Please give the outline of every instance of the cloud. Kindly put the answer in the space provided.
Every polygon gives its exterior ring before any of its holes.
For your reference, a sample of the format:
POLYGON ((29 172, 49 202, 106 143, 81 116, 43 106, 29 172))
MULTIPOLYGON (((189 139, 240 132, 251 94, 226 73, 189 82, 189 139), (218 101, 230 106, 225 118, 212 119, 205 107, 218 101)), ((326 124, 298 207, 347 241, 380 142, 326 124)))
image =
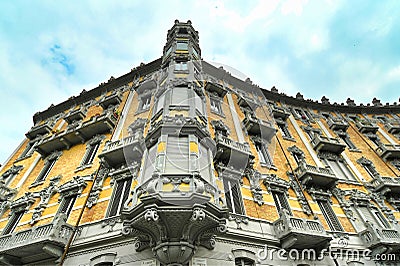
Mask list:
POLYGON ((4 126, 1 135, 4 144, 0 149, 0 163, 12 152, 32 125, 32 116, 35 112, 46 109, 51 104, 60 103, 84 89, 88 91, 111 76, 118 77, 143 62, 149 62, 161 56, 166 39, 166 33, 176 19, 183 21, 190 19, 199 33, 203 59, 228 65, 242 72, 260 86, 268 89, 275 85, 282 92, 292 96, 300 90, 306 98, 320 99, 322 93, 333 101, 343 102, 350 96, 358 102, 369 102, 373 96, 392 102, 397 100, 400 77, 400 55, 398 51, 400 40, 397 30, 400 24, 400 18, 395 11, 400 9, 400 1, 388 1, 383 4, 372 1, 285 1, 252 1, 248 2, 215 0, 195 1, 169 1, 164 3, 157 1, 81 1, 77 3, 65 0, 33 2, 17 1, 0 1, 0 89, 3 96, 0 100, 1 111, 0 122, 4 126))

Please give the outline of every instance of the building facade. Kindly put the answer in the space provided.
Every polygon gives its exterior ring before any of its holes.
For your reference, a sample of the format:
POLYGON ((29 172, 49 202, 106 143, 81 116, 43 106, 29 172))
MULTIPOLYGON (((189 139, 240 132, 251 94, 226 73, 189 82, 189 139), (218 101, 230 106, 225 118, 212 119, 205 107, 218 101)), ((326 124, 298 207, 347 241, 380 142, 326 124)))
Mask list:
POLYGON ((226 265, 400 265, 400 211, 400 105, 385 105, 375 98, 372 105, 357 105, 349 98, 345 104, 332 104, 324 96, 321 101, 306 100, 299 92, 294 98, 275 89, 262 89, 248 80, 240 80, 222 68, 218 68, 202 60, 198 33, 189 22, 176 21, 168 33, 162 57, 147 64, 142 64, 121 77, 115 78, 34 115, 34 126, 26 133, 26 137, 0 170, 0 264, 7 265, 188 265, 197 266, 226 265))

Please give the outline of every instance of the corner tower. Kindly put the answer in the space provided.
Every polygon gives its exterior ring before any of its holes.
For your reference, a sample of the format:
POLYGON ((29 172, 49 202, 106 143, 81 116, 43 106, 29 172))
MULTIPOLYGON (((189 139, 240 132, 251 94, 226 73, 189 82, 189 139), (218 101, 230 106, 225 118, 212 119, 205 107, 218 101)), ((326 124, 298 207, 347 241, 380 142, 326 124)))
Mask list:
POLYGON ((122 212, 123 218, 123 233, 137 237, 136 248, 137 252, 151 247, 159 261, 164 265, 186 265, 199 245, 212 250, 215 244, 214 235, 225 231, 225 220, 227 213, 215 179, 213 167, 213 157, 216 147, 209 131, 206 113, 206 103, 203 83, 194 77, 200 75, 201 63, 194 63, 193 59, 198 59, 200 52, 197 32, 192 26, 190 21, 183 23, 176 21, 174 25, 168 32, 162 63, 161 75, 150 77, 143 81, 137 91, 141 93, 154 95, 154 103, 149 126, 145 140, 146 149, 138 180, 139 182, 126 209, 122 212))
POLYGON ((201 59, 201 50, 199 44, 199 39, 198 32, 194 29, 190 20, 186 22, 180 22, 176 19, 174 25, 168 32, 167 37, 167 41, 163 49, 162 68, 171 64, 184 64, 191 60, 195 61, 201 59))

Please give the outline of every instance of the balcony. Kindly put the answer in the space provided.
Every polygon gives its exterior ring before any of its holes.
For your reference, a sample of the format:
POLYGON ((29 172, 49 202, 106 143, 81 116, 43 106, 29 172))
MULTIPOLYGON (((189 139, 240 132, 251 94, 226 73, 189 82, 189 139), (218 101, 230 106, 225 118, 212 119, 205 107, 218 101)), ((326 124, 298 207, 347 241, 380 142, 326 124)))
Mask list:
POLYGON ((340 139, 336 138, 331 138, 323 136, 318 134, 314 134, 314 138, 311 140, 311 144, 312 144, 315 151, 318 152, 330 152, 335 154, 339 154, 343 152, 345 150, 346 146, 345 144, 340 141, 340 139))
POLYGON ((312 220, 294 217, 289 215, 283 208, 280 212, 280 218, 273 223, 273 226, 277 237, 280 241, 281 245, 283 249, 316 249, 321 250, 329 246, 329 244, 332 239, 326 232, 321 223, 317 220, 312 220))
POLYGON ((379 155, 385 160, 392 159, 400 159, 400 144, 381 144, 376 150, 379 155))
POLYGON ((70 124, 74 121, 82 120, 85 118, 87 111, 88 110, 84 107, 80 107, 80 108, 70 111, 64 118, 65 121, 69 124, 70 124))
POLYGON ((263 120, 253 117, 253 115, 249 113, 248 112, 243 120, 243 124, 249 135, 256 135, 268 141, 272 141, 271 140, 276 133, 277 130, 276 130, 271 122, 263 120))
POLYGON ((101 154, 99 154, 99 158, 105 161, 109 166, 114 167, 118 166, 122 164, 128 163, 139 160, 142 158, 145 147, 144 142, 144 138, 138 135, 133 135, 135 136, 131 136, 112 142, 106 143, 104 148, 101 154))
POLYGON ((374 133, 374 134, 378 131, 379 127, 374 123, 366 119, 358 119, 356 123, 356 127, 358 128, 361 133, 374 133))
POLYGON ((387 123, 385 123, 385 127, 388 131, 388 132, 392 134, 396 134, 400 133, 400 121, 396 119, 392 119, 387 123))
POLYGON ((215 82, 207 82, 205 88, 206 91, 212 92, 218 94, 219 97, 223 98, 227 92, 223 87, 223 86, 217 83, 217 81, 215 82))
POLYGON ((397 230, 384 228, 378 228, 371 224, 372 223, 366 222, 366 229, 359 233, 360 237, 364 243, 372 252, 372 256, 379 254, 386 254, 390 253, 392 254, 398 252, 400 249, 400 234, 397 230))
POLYGON ((249 96, 243 94, 239 96, 238 102, 239 106, 247 108, 250 108, 251 111, 255 111, 259 105, 256 101, 255 99, 249 97, 249 96))
POLYGON ((271 105, 271 110, 274 118, 277 119, 281 118, 284 122, 290 115, 290 113, 286 108, 274 105, 271 105))
POLYGON ((6 235, 0 237, 0 263, 7 265, 22 265, 34 263, 42 263, 47 260, 49 262, 51 259, 55 264, 55 260, 61 256, 64 250, 64 248, 73 232, 73 226, 66 223, 66 215, 60 215, 52 223, 31 228, 27 230, 16 232, 6 235))
POLYGON ((376 191, 381 192, 381 194, 391 194, 391 195, 400 193, 400 179, 391 177, 385 177, 377 176, 370 182, 376 191))
POLYGON ((39 135, 44 135, 51 132, 52 128, 51 123, 49 122, 45 122, 45 123, 33 126, 29 131, 25 134, 27 138, 31 140, 36 138, 39 135))
POLYGON ((246 142, 245 144, 234 141, 231 139, 220 134, 216 134, 215 139, 217 150, 214 160, 217 162, 221 162, 228 166, 232 166, 236 169, 244 169, 247 165, 250 160, 255 159, 251 152, 248 144, 246 142))
POLYGON ((90 120, 83 122, 79 122, 75 121, 74 123, 70 124, 68 128, 64 131, 53 135, 43 139, 38 143, 37 147, 37 151, 42 155, 47 155, 56 150, 68 149, 74 145, 79 143, 83 143, 98 134, 101 134, 112 131, 117 121, 117 115, 111 112, 110 112, 97 116, 93 116, 90 120))
POLYGON ((330 129, 334 130, 340 130, 345 131, 347 130, 349 126, 348 122, 341 118, 335 117, 331 117, 327 118, 327 123, 330 129))
POLYGON ((122 212, 121 217, 123 221, 123 226, 122 233, 128 239, 136 239, 135 248, 137 252, 147 249, 152 252, 157 259, 163 265, 187 265, 192 258, 196 249, 200 246, 212 250, 215 246, 215 234, 222 234, 226 232, 226 219, 228 215, 228 211, 212 203, 208 202, 211 198, 199 193, 187 193, 186 195, 181 193, 168 193, 170 196, 154 193, 140 198, 140 203, 135 206, 126 208, 122 212))
POLYGON ((99 101, 99 105, 105 110, 111 105, 115 106, 122 102, 122 96, 120 92, 115 92, 107 96, 105 96, 99 101))
POLYGON ((306 164, 307 163, 301 163, 294 171, 302 183, 303 185, 310 186, 315 186, 325 188, 331 188, 337 184, 335 183, 339 180, 330 168, 324 168, 306 164))

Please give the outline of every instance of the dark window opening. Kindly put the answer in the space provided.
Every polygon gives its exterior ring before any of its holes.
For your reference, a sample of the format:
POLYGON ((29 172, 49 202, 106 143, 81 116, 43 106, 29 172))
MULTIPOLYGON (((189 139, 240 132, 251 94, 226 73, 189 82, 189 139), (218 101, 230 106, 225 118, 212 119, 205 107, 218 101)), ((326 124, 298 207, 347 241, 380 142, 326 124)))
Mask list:
POLYGON ((77 195, 70 195, 72 196, 68 196, 64 198, 63 198, 62 202, 59 208, 59 213, 64 213, 68 217, 71 212, 77 197, 77 195))
POLYGON ((265 144, 257 142, 256 144, 255 142, 255 146, 259 157, 260 163, 265 165, 269 167, 273 165, 273 161, 265 144))
POLYGON ((54 166, 54 163, 55 165, 57 159, 53 159, 47 162, 46 162, 43 168, 40 173, 36 179, 35 183, 40 182, 45 180, 54 166))

